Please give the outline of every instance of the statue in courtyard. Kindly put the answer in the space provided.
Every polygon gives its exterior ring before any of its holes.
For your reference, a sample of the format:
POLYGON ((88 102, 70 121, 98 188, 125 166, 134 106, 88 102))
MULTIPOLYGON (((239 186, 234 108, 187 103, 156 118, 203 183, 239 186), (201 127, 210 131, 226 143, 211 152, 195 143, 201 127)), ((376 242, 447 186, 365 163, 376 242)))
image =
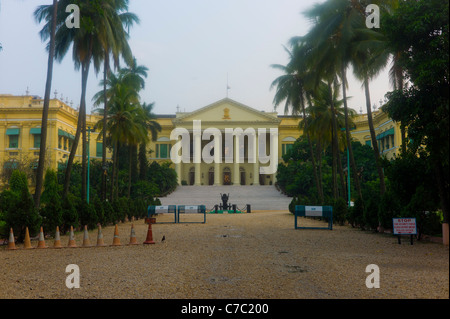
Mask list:
POLYGON ((228 195, 226 194, 221 194, 222 206, 224 210, 227 209, 228 209, 228 207, 229 193, 228 195))

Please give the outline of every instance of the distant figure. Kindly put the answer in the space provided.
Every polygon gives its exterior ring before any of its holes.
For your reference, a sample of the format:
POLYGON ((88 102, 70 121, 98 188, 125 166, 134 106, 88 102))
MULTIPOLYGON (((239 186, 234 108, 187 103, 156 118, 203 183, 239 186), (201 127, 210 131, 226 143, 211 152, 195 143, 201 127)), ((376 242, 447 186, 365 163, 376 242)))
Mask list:
POLYGON ((229 193, 228 195, 226 194, 221 194, 222 203, 224 211, 226 209, 228 209, 228 207, 229 193))
POLYGON ((165 235, 163 235, 161 242, 163 242, 164 244, 165 240, 165 235))

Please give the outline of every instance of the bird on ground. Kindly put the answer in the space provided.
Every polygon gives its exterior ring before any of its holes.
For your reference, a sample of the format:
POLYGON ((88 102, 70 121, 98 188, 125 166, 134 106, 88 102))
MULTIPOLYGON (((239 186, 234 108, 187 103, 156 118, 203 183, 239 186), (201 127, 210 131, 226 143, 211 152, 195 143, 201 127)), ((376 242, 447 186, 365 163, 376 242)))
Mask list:
POLYGON ((161 242, 165 242, 165 235, 163 235, 161 242))

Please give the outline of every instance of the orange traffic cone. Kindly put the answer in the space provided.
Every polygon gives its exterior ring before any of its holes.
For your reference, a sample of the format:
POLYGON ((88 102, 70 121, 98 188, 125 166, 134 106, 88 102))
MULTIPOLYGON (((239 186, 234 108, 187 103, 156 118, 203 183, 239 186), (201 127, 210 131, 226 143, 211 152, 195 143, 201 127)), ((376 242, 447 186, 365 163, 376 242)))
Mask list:
POLYGON ((17 249, 15 245, 14 234, 13 235, 13 230, 11 227, 10 232, 10 234, 8 242, 8 246, 7 249, 10 250, 15 250, 17 249))
POLYGON ((131 232, 129 245, 136 245, 138 244, 137 241, 134 228, 134 224, 132 224, 131 228, 131 232))
POLYGON ((83 243, 82 247, 91 247, 92 245, 90 244, 88 232, 87 230, 87 226, 85 224, 84 230, 84 234, 83 243))
POLYGON ((152 228, 152 224, 150 221, 149 224, 146 241, 145 240, 143 244, 155 244, 154 240, 153 242, 152 228))
POLYGON ((56 230, 54 244, 53 248, 62 248, 61 242, 60 239, 60 233, 59 228, 57 225, 56 230))
POLYGON ((116 223, 115 228, 113 242, 114 243, 110 246, 121 246, 118 230, 118 226, 116 223))
POLYGON ((72 248, 76 248, 77 247, 74 236, 73 226, 71 226, 70 231, 68 247, 72 248))
POLYGON ((101 225, 98 225, 98 231, 97 246, 106 246, 106 244, 104 243, 101 227, 101 225))
POLYGON ((43 229, 42 225, 40 229, 40 230, 38 246, 36 247, 39 249, 48 248, 48 246, 46 246, 44 236, 43 229))
POLYGON ((24 242, 24 249, 33 249, 33 247, 31 245, 30 237, 28 227, 26 227, 25 237, 24 242))

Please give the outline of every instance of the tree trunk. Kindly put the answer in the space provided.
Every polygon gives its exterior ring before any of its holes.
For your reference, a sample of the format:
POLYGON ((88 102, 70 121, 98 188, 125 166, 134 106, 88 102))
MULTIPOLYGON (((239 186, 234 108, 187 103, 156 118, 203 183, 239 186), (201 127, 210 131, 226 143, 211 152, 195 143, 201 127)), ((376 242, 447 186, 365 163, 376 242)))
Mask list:
MULTIPOLYGON (((85 123, 85 119, 82 117, 87 113, 85 112, 86 104, 85 100, 86 92, 87 81, 89 70, 89 64, 88 62, 86 67, 82 66, 82 90, 77 124, 77 128, 75 136, 69 156, 65 173, 65 178, 63 192, 63 198, 66 198, 68 194, 73 163, 76 154, 82 129, 85 123)), ((85 196, 81 198, 86 199, 85 196)))
POLYGON ((332 81, 328 80, 328 84, 330 103, 331 110, 332 116, 332 151, 333 165, 332 169, 333 169, 332 173, 333 179, 333 195, 334 199, 337 199, 338 195, 337 182, 338 152, 339 152, 338 139, 337 137, 338 135, 335 110, 334 104, 332 87, 331 82, 332 81))
POLYGON ((366 100, 366 104, 368 121, 371 138, 374 154, 377 170, 380 181, 380 194, 381 196, 385 193, 386 187, 385 189, 384 173, 380 163, 380 154, 374 128, 373 123, 371 108, 370 95, 368 79, 366 77, 364 80, 364 84, 366 100))
POLYGON ((131 188, 132 170, 132 156, 133 150, 132 152, 133 146, 129 145, 128 147, 129 153, 129 168, 128 185, 128 199, 130 199, 131 192, 131 188))
POLYGON ((111 202, 113 202, 115 198, 115 190, 114 192, 115 186, 114 188, 115 184, 116 175, 117 159, 118 147, 118 143, 119 142, 115 141, 113 151, 113 163, 111 181, 111 187, 110 198, 111 202))
POLYGON ((344 200, 347 200, 347 190, 345 186, 345 178, 343 170, 341 156, 339 148, 337 151, 337 160, 339 176, 340 179, 341 191, 342 189, 341 193, 340 193, 344 200))
POLYGON ((105 49, 104 73, 104 83, 103 87, 104 109, 103 122, 102 151, 102 167, 103 171, 102 178, 101 197, 102 201, 106 201, 106 191, 107 187, 106 182, 107 177, 106 172, 106 137, 107 129, 106 131, 107 123, 108 109, 106 89, 107 82, 107 78, 109 67, 109 58, 108 54, 105 49))
POLYGON ((320 202, 322 203, 324 202, 323 191, 320 184, 318 175, 317 171, 317 167, 313 149, 311 139, 308 131, 308 127, 306 118, 306 114, 305 107, 302 99, 301 102, 303 116, 304 128, 307 137, 312 163, 315 181, 319 197, 320 202))
POLYGON ((145 180, 147 175, 147 167, 148 163, 146 157, 146 145, 143 143, 141 143, 139 147, 139 180, 145 180))
POLYGON ((39 160, 37 170, 36 181, 36 185, 34 197, 34 202, 36 209, 39 209, 40 203, 41 192, 43 183, 46 151, 47 131, 48 117, 50 97, 52 81, 53 65, 54 60, 55 44, 55 37, 56 27, 58 0, 53 0, 52 26, 51 28, 50 43, 48 61, 47 73, 47 77, 45 89, 43 110, 42 117, 40 140, 40 145, 39 160))
POLYGON ((81 184, 81 197, 83 200, 87 200, 87 150, 88 144, 87 146, 86 127, 86 105, 83 109, 82 117, 83 119, 83 124, 81 129, 82 145, 82 170, 81 177, 82 175, 81 184))
POLYGON ((322 183, 323 179, 322 168, 322 157, 321 142, 322 141, 318 140, 316 149, 317 153, 318 162, 318 166, 319 180, 321 193, 323 194, 323 187, 322 183))

